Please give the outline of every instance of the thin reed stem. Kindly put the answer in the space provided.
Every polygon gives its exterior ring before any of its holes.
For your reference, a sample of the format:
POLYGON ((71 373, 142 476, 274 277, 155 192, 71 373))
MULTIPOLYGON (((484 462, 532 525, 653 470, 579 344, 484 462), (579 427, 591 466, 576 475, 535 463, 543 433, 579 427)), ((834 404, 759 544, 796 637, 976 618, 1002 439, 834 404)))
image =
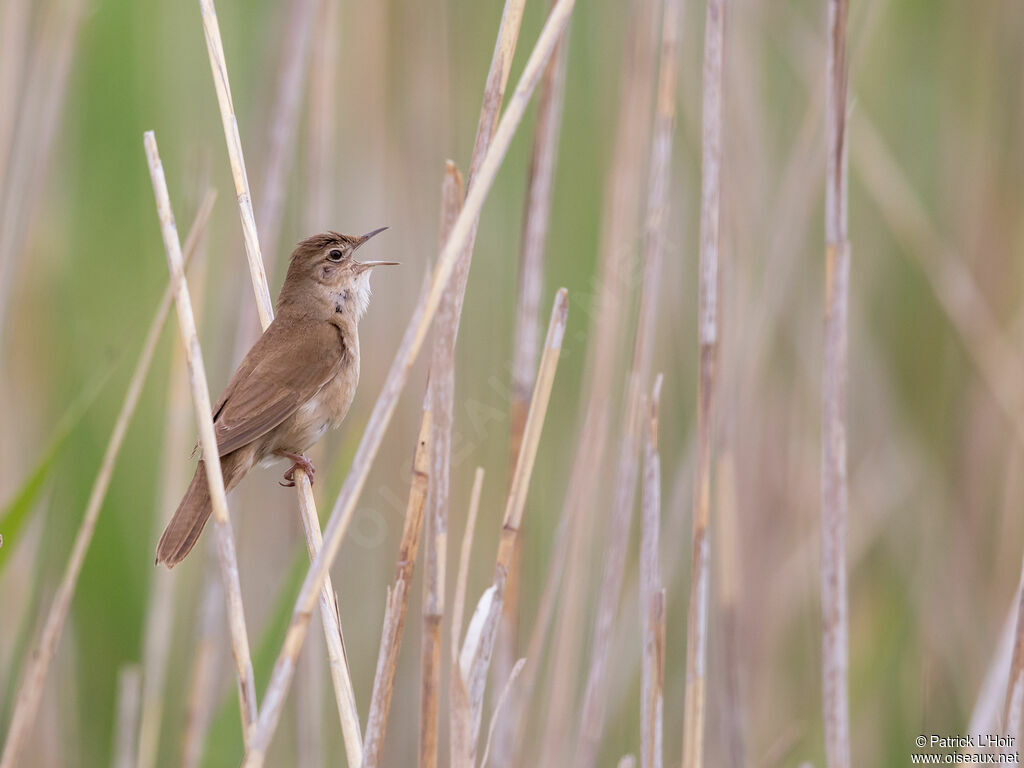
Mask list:
POLYGON ((325 545, 308 572, 297 599, 291 623, 273 671, 255 740, 245 762, 249 767, 262 765, 270 739, 279 719, 285 695, 294 672, 294 661, 304 639, 316 593, 337 553, 355 509, 356 503, 406 381, 454 268, 457 257, 468 241, 472 225, 480 211, 533 92, 574 7, 574 0, 560 0, 552 11, 526 64, 519 82, 500 121, 496 132, 432 275, 429 289, 417 303, 353 460, 349 474, 340 492, 324 535, 325 545))
POLYGON ((848 181, 846 133, 847 87, 846 33, 848 0, 830 0, 828 7, 828 45, 826 65, 826 198, 825 207, 826 267, 824 352, 822 380, 822 453, 821 476, 822 512, 822 578, 823 706, 827 768, 849 768, 851 761, 849 736, 848 685, 848 627, 846 541, 848 494, 847 482, 846 433, 847 331, 850 255, 848 235, 847 195, 848 181))
MULTIPOLYGON (((74 544, 30 664, 23 677, 15 700, 12 718, 0 762, 0 768, 12 768, 19 764, 20 753, 35 720, 50 665, 53 659, 76 588, 81 569, 89 549, 117 459, 139 399, 174 295, 176 279, 172 276, 152 320, 93 484, 83 517, 75 537, 74 544)), ((189 239, 194 248, 206 224, 206 219, 197 215, 189 239)))
POLYGON ((699 270, 699 312, 698 316, 699 368, 697 420, 697 446, 692 529, 692 553, 689 608, 687 626, 687 649, 682 768, 701 768, 704 763, 704 728, 706 701, 707 634, 710 569, 708 530, 713 456, 712 432, 714 421, 718 348, 718 269, 722 128, 722 104, 725 0, 708 0, 706 9, 703 74, 702 139, 702 181, 699 270))
POLYGON ((188 287, 183 275, 182 254, 164 173, 154 133, 150 130, 143 136, 171 278, 175 287, 175 300, 181 336, 185 347, 193 402, 209 488, 218 555, 225 592, 232 650, 236 668, 244 740, 248 741, 257 713, 256 691, 240 586, 236 554, 213 423, 209 393, 199 340, 197 335, 188 287))
POLYGON ((135 747, 141 695, 142 673, 140 666, 136 664, 126 664, 119 669, 118 678, 113 758, 112 763, 115 768, 132 768, 135 764, 135 747))
POLYGON ((605 555, 598 611, 593 632, 593 649, 585 691, 574 765, 584 768, 595 765, 605 718, 605 682, 615 616, 620 600, 635 499, 644 420, 642 404, 648 386, 656 327, 658 291, 664 254, 665 226, 672 157, 672 135, 675 114, 676 58, 680 9, 678 0, 667 0, 664 5, 660 65, 658 76, 656 109, 650 160, 642 275, 634 346, 625 395, 625 410, 612 509, 605 555))
POLYGON ((643 639, 642 654, 641 731, 641 768, 661 768, 663 761, 663 698, 666 620, 665 613, 665 592, 662 584, 659 561, 660 541, 661 487, 660 457, 658 451, 658 413, 662 377, 659 373, 651 393, 649 416, 644 434, 644 466, 642 482, 642 511, 639 596, 640 620, 643 639))
MULTIPOLYGON (((197 636, 189 683, 182 747, 182 768, 198 768, 212 717, 215 694, 217 688, 220 651, 218 629, 222 624, 224 605, 220 581, 212 576, 203 579, 204 593, 200 606, 197 636)), ((209 558, 207 568, 212 568, 209 558)))
MULTIPOLYGON (((456 266, 451 282, 440 303, 424 409, 430 410, 432 424, 429 457, 431 481, 428 488, 426 513, 427 537, 425 549, 422 616, 420 721, 418 763, 421 768, 434 768, 437 762, 442 632, 445 598, 447 551, 447 528, 450 473, 451 438, 454 403, 454 347, 462 301, 460 286, 464 289, 469 267, 464 254, 456 266)), ((450 234, 463 200, 463 178, 454 163, 448 160, 442 184, 438 249, 443 248, 450 234)))
POLYGON ((424 408, 413 459, 412 479, 396 569, 395 585, 388 593, 380 647, 367 723, 363 760, 363 768, 376 768, 379 764, 385 737, 401 641, 408 605, 408 601, 419 544, 429 482, 429 451, 431 427, 431 411, 424 408))

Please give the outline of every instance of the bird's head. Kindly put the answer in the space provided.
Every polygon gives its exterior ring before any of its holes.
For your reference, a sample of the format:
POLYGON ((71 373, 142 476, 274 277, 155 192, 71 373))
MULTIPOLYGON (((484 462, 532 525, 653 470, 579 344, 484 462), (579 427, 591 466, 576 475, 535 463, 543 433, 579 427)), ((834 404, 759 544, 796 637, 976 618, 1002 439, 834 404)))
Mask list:
POLYGON ((366 242, 387 228, 383 227, 360 236, 352 236, 331 232, 311 236, 299 242, 291 256, 287 274, 278 301, 279 311, 285 307, 311 310, 314 306, 329 305, 337 312, 347 314, 358 320, 366 311, 370 295, 369 277, 373 267, 399 264, 391 261, 356 261, 354 254, 366 242))

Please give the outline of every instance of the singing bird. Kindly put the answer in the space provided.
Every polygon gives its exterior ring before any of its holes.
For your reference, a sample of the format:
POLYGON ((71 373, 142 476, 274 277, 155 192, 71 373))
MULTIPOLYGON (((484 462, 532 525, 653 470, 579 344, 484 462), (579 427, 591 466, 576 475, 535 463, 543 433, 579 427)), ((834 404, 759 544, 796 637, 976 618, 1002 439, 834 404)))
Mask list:
MULTIPOLYGON (((215 434, 226 490, 233 489, 253 466, 269 464, 282 458, 293 461, 281 485, 294 485, 294 471, 300 467, 312 479, 315 469, 303 453, 329 429, 337 427, 346 416, 354 396, 360 373, 358 322, 367 309, 370 296, 369 276, 373 267, 398 264, 390 261, 356 261, 355 251, 387 227, 356 237, 330 232, 306 238, 295 247, 277 303, 276 317, 239 365, 213 410, 215 434)), ((210 514, 211 504, 204 463, 201 458, 188 489, 157 545, 156 561, 170 568, 180 562, 194 546, 210 514)))

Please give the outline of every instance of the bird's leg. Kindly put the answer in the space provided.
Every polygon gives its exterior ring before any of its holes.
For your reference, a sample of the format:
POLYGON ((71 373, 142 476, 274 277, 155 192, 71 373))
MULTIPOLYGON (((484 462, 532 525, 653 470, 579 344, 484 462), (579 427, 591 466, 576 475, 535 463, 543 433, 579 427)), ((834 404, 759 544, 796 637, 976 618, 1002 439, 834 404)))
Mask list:
POLYGON ((277 455, 287 458, 293 461, 292 466, 284 473, 283 477, 286 482, 279 482, 279 484, 285 487, 295 487, 294 474, 296 469, 302 469, 306 474, 312 486, 313 478, 316 470, 310 460, 302 454, 293 453, 285 451, 278 451, 277 455))

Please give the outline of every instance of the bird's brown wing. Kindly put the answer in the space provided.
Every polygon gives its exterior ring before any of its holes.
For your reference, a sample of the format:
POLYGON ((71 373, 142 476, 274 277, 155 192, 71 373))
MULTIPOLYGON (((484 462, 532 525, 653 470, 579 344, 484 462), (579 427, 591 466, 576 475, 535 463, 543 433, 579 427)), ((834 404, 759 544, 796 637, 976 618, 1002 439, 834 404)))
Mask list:
POLYGON ((300 329, 282 327, 274 323, 254 346, 228 385, 215 417, 215 431, 219 454, 223 456, 257 439, 277 426, 314 395, 338 373, 344 356, 344 342, 338 330, 332 325, 325 323, 310 324, 300 329))

